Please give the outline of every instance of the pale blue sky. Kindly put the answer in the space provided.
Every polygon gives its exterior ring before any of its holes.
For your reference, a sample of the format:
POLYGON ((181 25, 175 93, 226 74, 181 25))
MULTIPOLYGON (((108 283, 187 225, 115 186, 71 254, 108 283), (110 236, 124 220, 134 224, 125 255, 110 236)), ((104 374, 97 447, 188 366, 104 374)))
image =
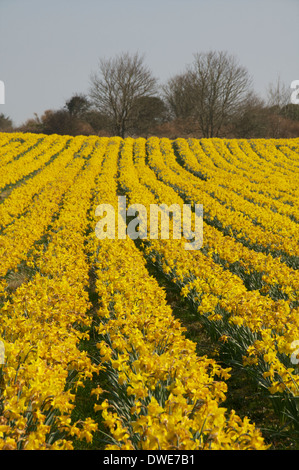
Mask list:
POLYGON ((292 80, 299 79, 299 0, 47 0, 0 0, 0 79, 5 83, 5 104, 0 104, 0 112, 10 116, 15 125, 19 125, 36 113, 40 116, 47 109, 60 109, 73 93, 88 93, 90 74, 97 69, 99 57, 111 57, 123 51, 145 53, 145 62, 162 84, 173 75, 182 71, 192 62, 194 53, 211 50, 225 50, 236 56, 241 65, 245 66, 253 77, 255 90, 264 98, 269 82, 275 82, 279 74, 284 83, 289 86, 292 80))

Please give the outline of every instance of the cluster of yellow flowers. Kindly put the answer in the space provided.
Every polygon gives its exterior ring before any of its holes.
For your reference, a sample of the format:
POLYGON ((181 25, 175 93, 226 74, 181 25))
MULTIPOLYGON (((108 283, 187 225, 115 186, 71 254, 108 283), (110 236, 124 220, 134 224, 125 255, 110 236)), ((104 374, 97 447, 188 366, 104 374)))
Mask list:
MULTIPOLYGON (((271 211, 266 211, 261 207, 248 201, 231 191, 228 192, 229 196, 226 196, 225 184, 222 184, 223 178, 220 179, 216 178, 216 184, 213 183, 214 175, 206 182, 201 180, 188 172, 184 168, 180 168, 173 153, 170 139, 161 139, 161 150, 166 160, 170 171, 172 170, 180 175, 182 181, 183 176, 185 181, 178 186, 178 191, 193 203, 200 200, 205 208, 206 217, 209 222, 214 223, 225 233, 246 242, 250 246, 258 246, 260 250, 267 252, 271 251, 274 253, 282 251, 291 256, 298 256, 299 250, 297 241, 298 231, 297 225, 290 218, 271 211), (269 214, 266 217, 265 212, 269 214)), ((285 181, 285 191, 287 188, 285 181)), ((279 180, 275 180, 277 184, 279 180)), ((293 178, 295 181, 295 174, 293 178)))
MULTIPOLYGON (((48 155, 47 165, 35 174, 35 177, 28 178, 27 183, 28 184, 16 186, 12 192, 6 197, 0 207, 0 228, 2 229, 14 221, 14 219, 24 212, 32 204, 34 196, 38 195, 43 187, 51 181, 55 180, 59 174, 73 158, 73 154, 69 152, 63 152, 67 139, 62 136, 50 147, 47 141, 48 146, 43 149, 43 152, 48 155)), ((9 166, 6 166, 5 175, 7 176, 9 172, 9 166)), ((23 169, 22 165, 19 166, 23 169)))
MULTIPOLYGON (((276 286, 289 297, 290 301, 299 301, 299 277, 295 269, 282 262, 279 257, 275 257, 271 254, 251 249, 232 237, 224 234, 211 225, 204 224, 204 244, 205 254, 216 255, 222 260, 225 267, 236 263, 244 269, 245 273, 258 273, 262 281, 262 292, 270 293, 272 287, 276 286)), ((195 139, 190 140, 190 148, 186 139, 177 139, 175 143, 184 166, 193 174, 197 174, 203 167, 205 171, 205 177, 209 178, 208 187, 210 183, 210 179, 219 181, 219 185, 228 187, 233 191, 237 191, 245 197, 251 199, 258 205, 269 208, 274 207, 273 211, 296 216, 296 207, 281 202, 282 210, 279 205, 279 200, 275 194, 268 192, 268 198, 260 195, 262 191, 266 192, 266 184, 262 185, 263 179, 261 178, 257 189, 257 182, 250 185, 242 175, 236 173, 237 163, 231 165, 234 172, 232 176, 224 170, 220 161, 215 159, 215 166, 212 159, 208 157, 201 147, 199 141, 195 139), (222 176, 221 182, 218 173, 222 176), (282 212, 288 210, 293 212, 282 212)), ((229 144, 232 150, 234 148, 237 155, 239 154, 237 146, 238 141, 230 140, 229 144)), ((248 171, 245 177, 250 178, 252 171, 248 171)), ((252 164, 253 156, 250 161, 252 164)))
MULTIPOLYGON (((184 327, 174 317, 163 290, 145 267, 148 261, 153 262, 193 305, 208 332, 219 341, 221 351, 234 363, 247 368, 270 393, 288 397, 289 409, 283 411, 295 418, 299 386, 299 371, 294 358, 294 344, 299 339, 298 208, 299 139, 263 140, 190 139, 95 137, 2 133, 0 137, 0 304, 1 311, 0 340, 5 345, 5 361, 0 366, 0 449, 72 449, 74 438, 91 442, 98 425, 89 417, 74 422, 73 415, 77 388, 88 378, 96 381, 92 393, 97 396, 95 411, 101 414, 111 439, 105 449, 266 449, 262 435, 253 423, 224 408, 230 369, 219 365, 215 358, 197 357, 195 343, 186 339, 184 327), (95 228, 98 221, 95 212, 99 204, 111 204, 117 213, 119 195, 126 195, 129 204, 142 204, 150 214, 150 204, 204 204, 203 245, 200 250, 186 251, 184 237, 177 239, 168 239, 150 239, 150 218, 146 218, 148 238, 139 243, 126 239, 97 239, 95 228), (88 339, 91 327, 97 331, 98 356, 94 362, 80 346, 80 341, 88 339), (98 297, 96 307, 89 301, 90 272, 95 274, 94 288, 98 297), (108 383, 102 386, 100 376, 104 369, 108 383)), ((118 225, 124 222, 116 219, 116 238, 118 225)))
POLYGON ((18 132, 20 133, 1 133, 0 162, 0 168, 4 169, 4 166, 7 171, 7 165, 12 163, 16 159, 18 159, 28 153, 31 149, 36 148, 39 144, 43 142, 45 135, 36 134, 32 134, 28 133, 24 139, 24 133, 18 132))
POLYGON ((56 144, 57 136, 53 135, 45 137, 40 137, 36 143, 36 138, 26 140, 26 147, 23 151, 20 158, 19 150, 17 150, 17 159, 12 156, 16 152, 9 152, 10 161, 5 163, 5 171, 1 171, 0 182, 0 190, 11 184, 14 184, 18 181, 43 167, 47 162, 51 156, 51 147, 56 144), (20 164, 19 157, 21 160, 22 164, 20 164))
MULTIPOLYGON (((248 141, 238 140, 223 141, 219 139, 219 141, 215 140, 214 147, 214 154, 223 156, 226 155, 233 158, 232 168, 223 168, 218 166, 219 174, 216 167, 209 169, 210 175, 217 178, 221 177, 221 185, 243 196, 244 199, 254 203, 254 205, 269 209, 274 213, 290 216, 290 220, 285 219, 281 219, 276 222, 288 223, 294 218, 298 220, 299 213, 298 208, 294 203, 298 198, 296 195, 296 172, 293 174, 294 169, 296 170, 296 163, 289 160, 285 162, 285 156, 275 147, 276 152, 279 156, 279 165, 277 163, 271 163, 271 149, 274 145, 273 141, 265 141, 263 152, 263 158, 259 157, 259 165, 255 169, 254 164, 259 156, 254 152, 248 141), (242 158, 242 167, 238 162, 242 158), (228 179, 227 170, 230 174, 228 179)), ((201 149, 195 139, 189 147, 196 152, 201 149)), ((280 140, 278 146, 281 149, 284 141, 280 140)), ((213 152, 209 150, 209 157, 213 152)))
MULTIPOLYGON (((6 275, 7 271, 15 269, 20 262, 27 258, 27 254, 33 243, 40 239, 47 229, 56 213, 59 211, 59 205, 64 194, 73 183, 76 175, 82 168, 85 161, 83 158, 72 158, 71 163, 66 167, 64 159, 59 173, 54 170, 52 179, 47 179, 41 190, 36 196, 25 212, 21 213, 11 224, 4 228, 0 235, 0 254, 1 260, 0 273, 0 277, 6 275), (65 167, 68 171, 62 171, 65 167)), ((84 137, 80 137, 72 140, 68 148, 63 151, 73 156, 81 148, 84 143, 84 137)), ((22 159, 19 165, 22 169, 22 159)), ((10 199, 13 199, 13 194, 10 199)))

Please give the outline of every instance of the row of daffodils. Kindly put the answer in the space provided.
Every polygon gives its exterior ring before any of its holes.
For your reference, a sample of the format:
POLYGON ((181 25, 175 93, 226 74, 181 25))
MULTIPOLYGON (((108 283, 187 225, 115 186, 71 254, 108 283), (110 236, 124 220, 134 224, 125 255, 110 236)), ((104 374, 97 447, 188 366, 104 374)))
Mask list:
POLYGON ((90 306, 87 292, 89 267, 84 249, 85 232, 89 223, 90 198, 95 186, 96 175, 100 172, 101 162, 106 144, 106 140, 74 138, 69 146, 59 154, 60 166, 52 166, 53 174, 44 173, 48 180, 39 193, 39 203, 33 201, 25 213, 16 220, 15 224, 19 224, 18 239, 23 251, 8 237, 2 239, 11 241, 10 250, 2 259, 10 261, 9 267, 16 258, 11 256, 18 247, 19 256, 27 248, 26 267, 33 270, 34 275, 11 294, 5 289, 5 277, 3 283, 0 337, 5 346, 5 362, 1 370, 0 449, 72 449, 72 438, 91 440, 96 425, 90 418, 72 423, 71 416, 75 398, 74 391, 86 377, 91 377, 98 369, 78 346, 91 321, 87 313, 90 306), (24 241, 28 231, 35 235, 24 249, 24 241), (41 239, 41 234, 47 239, 42 243, 32 243, 41 239))
POLYGON ((298 206, 299 140, 232 140, 210 139, 109 138, 12 133, 0 134, 0 306, 1 310, 0 345, 4 345, 4 354, 0 353, 0 449, 73 449, 76 440, 91 444, 98 425, 91 417, 73 418, 77 391, 89 378, 94 384, 92 394, 96 396, 95 413, 106 427, 105 449, 196 449, 268 449, 256 425, 224 407, 231 367, 244 367, 270 395, 275 396, 278 411, 291 417, 291 426, 298 426, 299 417, 297 403, 299 386, 296 345, 299 339, 298 206), (118 196, 126 196, 128 204, 142 204, 150 214, 150 204, 203 204, 203 245, 199 250, 185 250, 185 239, 144 238, 141 243, 123 235, 126 223, 118 212, 118 196), (191 305, 213 340, 219 342, 219 353, 228 367, 219 366, 215 358, 198 357, 194 343, 186 339, 184 327, 174 317, 163 290, 147 270, 147 262, 153 263, 178 289, 191 305), (100 204, 109 204, 116 212, 114 238, 100 237, 96 229, 103 213, 97 209, 100 204), (91 330, 96 337, 96 352, 91 358, 82 346, 91 330), (105 385, 101 383, 104 371, 105 385))
MULTIPOLYGON (((195 344, 184 338, 184 330, 173 316, 171 309, 165 299, 165 293, 148 273, 144 258, 131 239, 123 240, 97 240, 91 235, 89 251, 94 253, 94 264, 97 276, 96 288, 100 301, 98 332, 103 339, 97 345, 109 378, 110 388, 107 398, 95 408, 102 413, 111 435, 111 440, 106 449, 139 449, 146 450, 165 449, 262 449, 266 448, 259 432, 247 418, 242 421, 234 412, 228 413, 220 406, 225 398, 226 386, 224 380, 229 377, 229 371, 220 367, 215 361, 204 357, 196 357, 195 344)), ((117 183, 145 201, 145 188, 140 186, 131 168, 133 140, 127 138, 125 142, 118 140, 110 147, 98 185, 98 197, 94 200, 95 206, 103 200, 115 207, 117 200, 117 183)), ((101 398, 102 391, 100 386, 93 390, 101 398)))

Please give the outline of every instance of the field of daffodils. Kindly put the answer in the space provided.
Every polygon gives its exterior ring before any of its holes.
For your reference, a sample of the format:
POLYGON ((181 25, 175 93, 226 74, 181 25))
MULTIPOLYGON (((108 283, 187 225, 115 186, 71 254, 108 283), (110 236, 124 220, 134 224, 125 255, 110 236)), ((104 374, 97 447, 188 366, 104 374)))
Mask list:
POLYGON ((141 450, 223 450, 272 449, 258 425, 225 405, 231 374, 246 373, 273 405, 278 419, 292 436, 299 436, 299 139, 205 139, 131 138, 15 133, 0 133, 0 449, 9 450, 98 448, 93 436, 103 435, 102 449, 141 450), (152 204, 203 205, 203 243, 199 250, 186 250, 184 237, 117 237, 118 226, 125 221, 115 218, 115 237, 97 237, 95 229, 100 220, 95 209, 102 204, 109 204, 117 210, 118 196, 126 196, 127 205, 141 204, 149 211, 152 204), (187 338, 183 322, 174 313, 160 278, 172 286, 193 312, 194 321, 200 323, 215 352, 211 354, 199 354, 195 342, 187 338), (78 412, 77 399, 88 383, 91 414, 78 412))

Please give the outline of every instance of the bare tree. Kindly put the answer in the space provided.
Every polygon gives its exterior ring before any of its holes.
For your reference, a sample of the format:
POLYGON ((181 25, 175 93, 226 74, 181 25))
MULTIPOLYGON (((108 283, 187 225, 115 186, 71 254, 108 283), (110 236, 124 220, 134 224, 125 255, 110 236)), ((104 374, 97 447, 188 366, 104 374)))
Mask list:
POLYGON ((275 83, 271 83, 268 85, 267 92, 267 102, 268 106, 273 107, 277 107, 279 111, 280 110, 284 107, 290 103, 291 92, 290 91, 290 87, 287 87, 281 80, 280 76, 278 76, 276 81, 275 83))
POLYGON ((90 78, 91 80, 91 86, 89 94, 92 101, 98 111, 109 116, 114 127, 114 134, 124 137, 131 126, 134 119, 133 113, 134 105, 138 98, 154 96, 156 92, 156 86, 157 82, 150 71, 144 64, 144 58, 137 53, 131 56, 129 53, 123 53, 111 59, 101 59, 99 63, 99 73, 92 73, 90 78))
POLYGON ((219 51, 212 51, 205 53, 198 53, 194 55, 194 60, 185 73, 177 76, 170 80, 164 90, 164 95, 166 100, 177 117, 179 112, 182 118, 187 115, 192 116, 198 123, 201 131, 204 137, 209 137, 218 136, 222 125, 233 118, 246 101, 248 95, 251 91, 251 78, 245 68, 239 65, 234 56, 230 55, 226 52, 219 51))
POLYGON ((207 53, 199 53, 195 55, 195 60, 190 71, 194 85, 195 109, 195 115, 199 123, 201 130, 206 137, 218 136, 220 130, 223 123, 229 120, 235 115, 246 100, 251 86, 251 79, 246 69, 238 64, 234 56, 229 55, 225 52, 219 52, 211 51, 207 53))
POLYGON ((284 128, 284 120, 287 116, 287 107, 290 103, 291 93, 290 88, 285 85, 281 80, 280 76, 278 76, 275 83, 269 83, 267 90, 267 104, 271 114, 269 122, 270 124, 270 128, 271 136, 275 138, 279 138, 284 136, 285 129, 284 128))

